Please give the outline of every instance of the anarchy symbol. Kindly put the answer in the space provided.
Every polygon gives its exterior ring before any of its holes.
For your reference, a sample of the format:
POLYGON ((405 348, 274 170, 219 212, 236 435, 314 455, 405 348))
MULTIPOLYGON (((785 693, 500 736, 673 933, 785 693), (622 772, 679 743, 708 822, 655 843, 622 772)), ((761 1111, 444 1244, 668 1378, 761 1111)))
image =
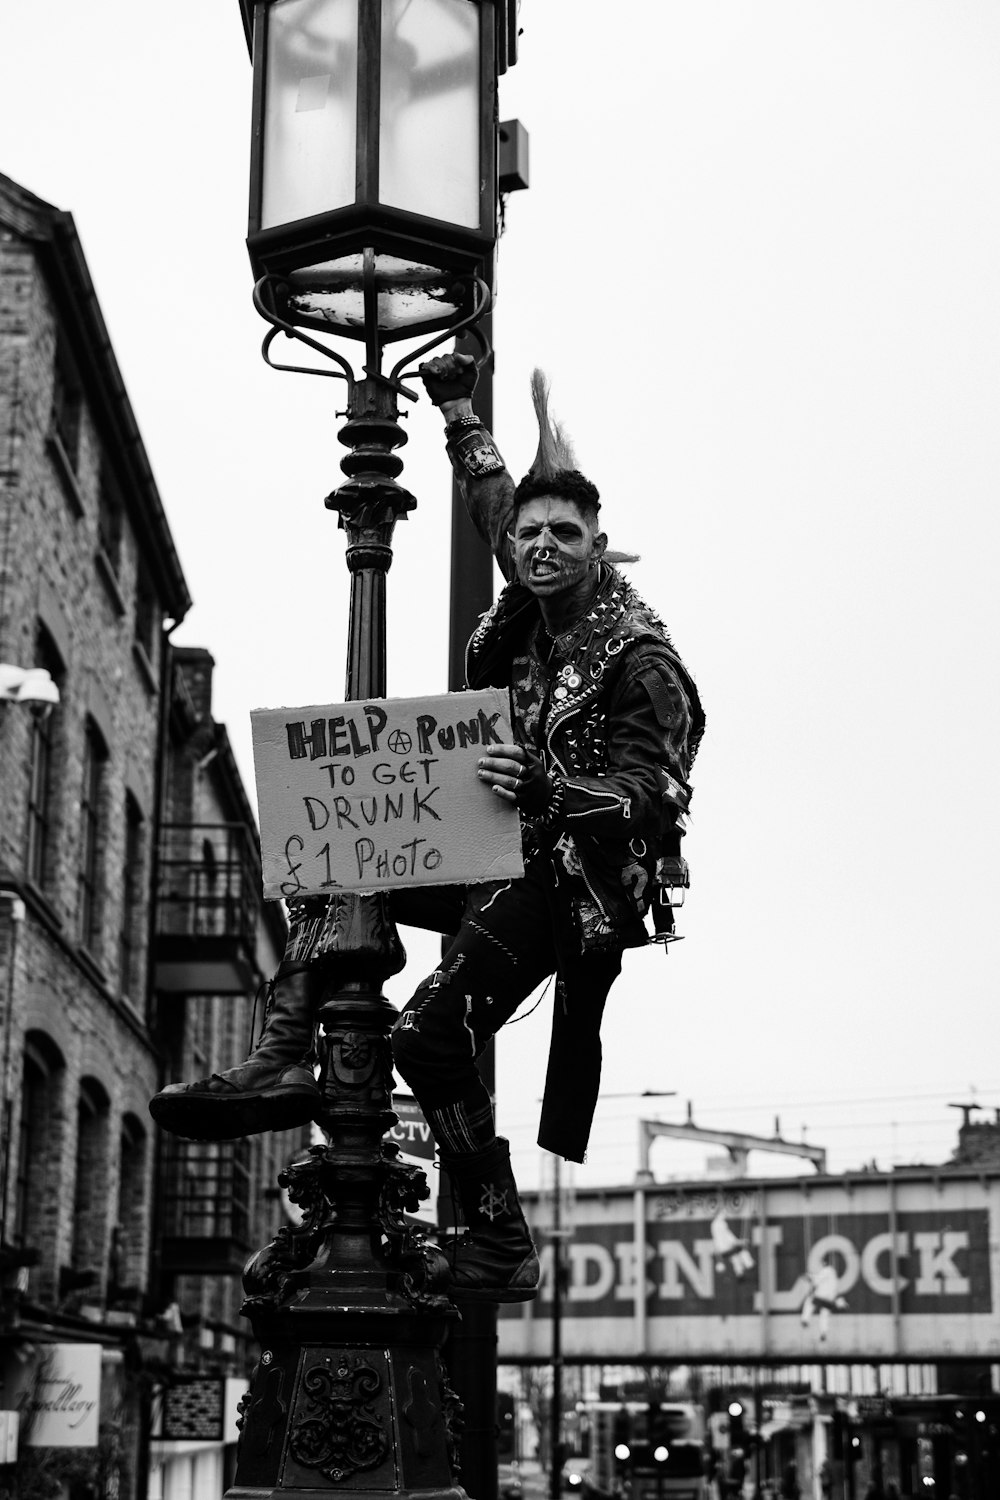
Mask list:
POLYGON ((387 741, 388 748, 394 753, 405 754, 409 752, 412 746, 411 736, 405 731, 400 728, 391 733, 387 741))
POLYGON ((492 1184, 488 1184, 484 1189, 479 1206, 479 1211, 492 1222, 507 1210, 506 1191, 497 1193, 492 1184))

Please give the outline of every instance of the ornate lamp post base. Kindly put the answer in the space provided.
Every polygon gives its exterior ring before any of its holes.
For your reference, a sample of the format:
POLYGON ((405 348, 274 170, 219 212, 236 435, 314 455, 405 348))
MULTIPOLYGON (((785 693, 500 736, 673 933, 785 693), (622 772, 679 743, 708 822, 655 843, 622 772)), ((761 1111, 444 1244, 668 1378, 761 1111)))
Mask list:
POLYGON ((465 1491, 452 1484, 457 1399, 448 1387, 438 1349, 454 1312, 419 1309, 387 1289, 382 1306, 340 1304, 352 1292, 328 1273, 325 1287, 320 1279, 291 1304, 268 1311, 258 1308, 250 1316, 263 1350, 246 1403, 235 1486, 228 1491, 229 1500, 262 1500, 280 1496, 288 1500, 314 1500, 319 1491, 354 1496, 375 1492, 433 1500, 465 1500, 465 1491))
POLYGON ((427 1315, 388 1295, 382 1308, 337 1306, 341 1285, 326 1286, 314 1285, 301 1301, 267 1315, 260 1311, 251 1318, 263 1348, 247 1404, 235 1486, 228 1491, 229 1500, 314 1499, 319 1491, 357 1497, 372 1492, 436 1500, 465 1500, 465 1491, 452 1484, 456 1398, 448 1388, 438 1350, 449 1314, 427 1315))

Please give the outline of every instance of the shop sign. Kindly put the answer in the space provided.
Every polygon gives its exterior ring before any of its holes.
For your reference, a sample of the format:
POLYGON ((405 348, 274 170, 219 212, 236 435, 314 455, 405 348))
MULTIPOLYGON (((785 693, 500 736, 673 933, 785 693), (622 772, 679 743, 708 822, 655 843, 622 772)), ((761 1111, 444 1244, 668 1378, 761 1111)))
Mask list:
POLYGON ((24 1363, 12 1358, 6 1366, 4 1398, 20 1415, 19 1443, 23 1447, 58 1447, 89 1448, 97 1446, 99 1422, 102 1346, 98 1344, 52 1343, 37 1346, 36 1357, 24 1363))
POLYGON ((430 1195, 421 1201, 419 1208, 406 1216, 424 1226, 436 1229, 438 1225, 439 1173, 435 1167, 435 1142, 426 1118, 414 1098, 394 1092, 392 1106, 399 1120, 387 1133, 387 1139, 398 1144, 400 1161, 423 1170, 430 1195))
POLYGON ((884 1397, 863 1397, 857 1397, 856 1404, 857 1416, 861 1419, 883 1419, 891 1416, 892 1411, 889 1399, 884 1397))
POLYGON ((220 1377, 175 1376, 164 1392, 161 1435, 164 1440, 202 1441, 221 1441, 224 1435, 224 1382, 220 1377))
POLYGON ((0 1410, 0 1464, 12 1464, 17 1461, 18 1449, 19 1412, 12 1410, 0 1410))

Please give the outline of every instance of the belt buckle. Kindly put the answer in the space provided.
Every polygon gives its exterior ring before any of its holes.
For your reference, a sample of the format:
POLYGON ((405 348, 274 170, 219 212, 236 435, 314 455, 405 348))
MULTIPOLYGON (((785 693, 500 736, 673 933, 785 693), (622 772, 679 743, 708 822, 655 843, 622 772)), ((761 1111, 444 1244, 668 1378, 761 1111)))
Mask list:
POLYGON ((687 890, 691 884, 688 863, 682 856, 663 856, 657 863, 655 876, 658 889, 658 900, 660 905, 678 909, 684 905, 687 890))

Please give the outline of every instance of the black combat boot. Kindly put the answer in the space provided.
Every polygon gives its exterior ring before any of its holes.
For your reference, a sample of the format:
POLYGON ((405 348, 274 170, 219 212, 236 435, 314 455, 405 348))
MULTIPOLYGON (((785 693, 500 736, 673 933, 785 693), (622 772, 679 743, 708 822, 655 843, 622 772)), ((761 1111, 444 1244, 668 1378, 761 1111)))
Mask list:
POLYGON ((262 1036, 244 1064, 189 1084, 179 1083, 166 1087, 151 1099, 148 1107, 155 1122, 174 1135, 197 1140, 226 1140, 267 1131, 278 1131, 305 1124, 313 1119, 322 1097, 313 1072, 314 1009, 310 974, 297 965, 283 973, 281 966, 270 986, 262 1036))
POLYGON ((500 1139, 480 1152, 441 1157, 442 1166, 453 1180, 468 1230, 454 1239, 446 1249, 452 1269, 450 1292, 457 1298, 505 1303, 531 1300, 536 1294, 539 1277, 539 1261, 518 1196, 511 1168, 508 1141, 500 1139))

